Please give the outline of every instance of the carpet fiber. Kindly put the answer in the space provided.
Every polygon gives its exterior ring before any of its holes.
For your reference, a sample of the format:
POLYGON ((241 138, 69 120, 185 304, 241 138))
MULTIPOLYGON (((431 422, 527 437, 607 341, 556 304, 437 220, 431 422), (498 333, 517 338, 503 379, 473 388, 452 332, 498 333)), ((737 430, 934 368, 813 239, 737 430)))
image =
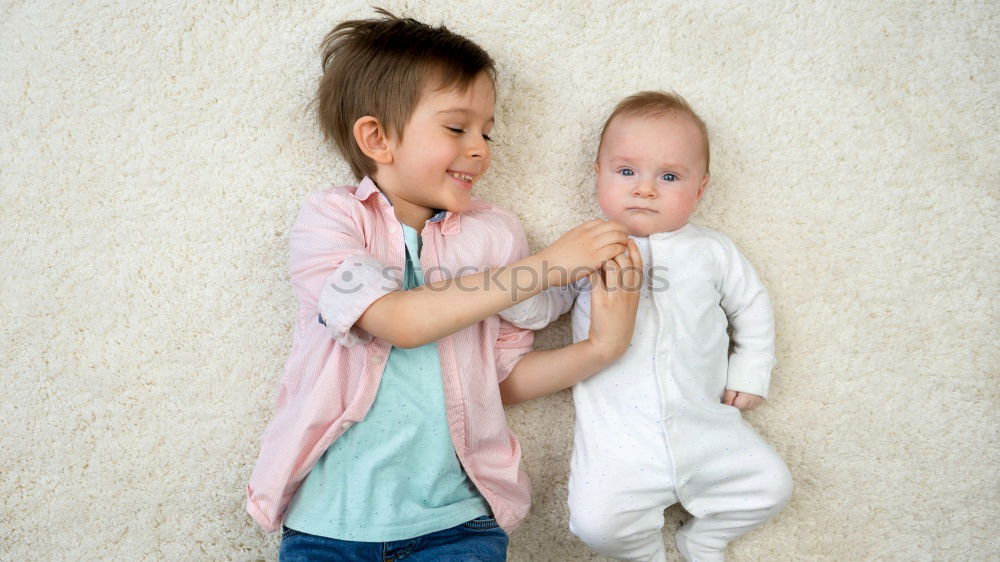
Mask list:
MULTIPOLYGON (((477 193, 520 215, 535 250, 576 224, 597 215, 592 167, 601 122, 619 98, 642 89, 676 89, 703 115, 713 135, 713 178, 694 221, 729 234, 756 266, 776 305, 779 361, 769 402, 746 417, 788 462, 795 479, 794 497, 779 517, 729 547, 731 560, 995 560, 1000 558, 998 263, 1000 7, 994 2, 730 2, 510 1, 430 2, 384 1, 388 9, 466 34, 493 54, 499 68, 495 161, 477 193)), ((0 2, 0 363, 3 379, 0 452, 0 558, 7 560, 275 559, 278 539, 260 532, 243 510, 244 490, 288 350, 295 307, 287 272, 288 232, 302 198, 311 191, 350 181, 349 169, 324 146, 307 105, 319 74, 318 43, 336 21, 373 15, 368 2, 81 2, 0 2)), ((566 485, 573 413, 568 391, 508 410, 535 488, 532 514, 511 537, 512 560, 600 560, 567 531, 566 485)), ((566 320, 539 333, 537 348, 554 347, 570 340, 566 320)), ((668 532, 687 515, 676 506, 667 511, 668 532)))

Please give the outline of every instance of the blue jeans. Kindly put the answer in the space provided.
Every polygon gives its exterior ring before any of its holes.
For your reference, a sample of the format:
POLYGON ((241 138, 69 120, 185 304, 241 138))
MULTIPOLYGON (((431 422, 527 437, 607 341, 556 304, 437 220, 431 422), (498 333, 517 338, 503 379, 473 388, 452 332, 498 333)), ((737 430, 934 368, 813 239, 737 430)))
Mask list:
POLYGON ((312 562, 317 561, 360 562, 405 562, 470 561, 488 562, 505 561, 508 536, 492 517, 484 516, 448 529, 405 540, 386 542, 363 542, 339 540, 307 534, 283 527, 279 556, 279 562, 312 562))

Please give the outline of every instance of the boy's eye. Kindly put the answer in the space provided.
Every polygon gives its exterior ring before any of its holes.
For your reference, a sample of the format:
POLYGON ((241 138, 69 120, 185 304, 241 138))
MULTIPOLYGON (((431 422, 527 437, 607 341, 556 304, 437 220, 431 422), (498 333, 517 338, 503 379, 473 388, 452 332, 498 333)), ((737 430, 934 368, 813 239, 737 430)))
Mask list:
POLYGON ((678 179, 676 175, 672 173, 666 173, 661 176, 662 181, 672 182, 677 180, 678 179))
POLYGON ((623 168, 618 171, 619 174, 625 176, 630 177, 635 175, 634 171, 630 169, 626 168, 623 168))
MULTIPOLYGON (((465 129, 460 127, 446 126, 444 127, 449 131, 457 135, 461 135, 466 133, 465 129)), ((482 136, 485 141, 489 142, 493 140, 489 135, 484 133, 482 136)))

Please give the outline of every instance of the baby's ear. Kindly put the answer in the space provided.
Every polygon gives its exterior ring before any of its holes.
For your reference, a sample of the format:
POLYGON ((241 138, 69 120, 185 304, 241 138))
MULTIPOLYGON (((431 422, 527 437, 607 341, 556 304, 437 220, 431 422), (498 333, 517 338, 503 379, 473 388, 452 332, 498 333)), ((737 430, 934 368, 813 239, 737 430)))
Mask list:
POLYGON ((384 128, 378 119, 372 116, 363 116, 356 121, 353 128, 353 135, 355 140, 362 152, 376 163, 384 165, 392 163, 393 157, 388 137, 384 128))
POLYGON ((705 174, 703 178, 699 187, 698 195, 697 196, 697 200, 700 200, 702 197, 709 181, 710 177, 708 174, 705 174))

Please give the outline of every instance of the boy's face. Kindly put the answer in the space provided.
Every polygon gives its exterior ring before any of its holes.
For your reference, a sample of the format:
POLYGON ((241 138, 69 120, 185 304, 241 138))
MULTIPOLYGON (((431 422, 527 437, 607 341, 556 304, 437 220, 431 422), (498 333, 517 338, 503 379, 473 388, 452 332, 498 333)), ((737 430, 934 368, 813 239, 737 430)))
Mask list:
POLYGON ((481 73, 465 92, 425 90, 404 129, 401 142, 398 135, 389 135, 388 144, 392 153, 392 163, 379 168, 377 182, 388 194, 397 216, 402 222, 418 228, 431 216, 432 210, 439 209, 461 212, 470 204, 472 187, 487 170, 492 159, 487 137, 492 128, 495 97, 493 85, 487 75, 481 73))
POLYGON ((684 114, 672 114, 667 116, 639 116, 621 115, 614 118, 607 128, 596 164, 598 200, 601 208, 609 220, 622 224, 633 236, 647 236, 654 233, 673 231, 685 225, 707 186, 706 159, 703 150, 701 130, 684 114))

